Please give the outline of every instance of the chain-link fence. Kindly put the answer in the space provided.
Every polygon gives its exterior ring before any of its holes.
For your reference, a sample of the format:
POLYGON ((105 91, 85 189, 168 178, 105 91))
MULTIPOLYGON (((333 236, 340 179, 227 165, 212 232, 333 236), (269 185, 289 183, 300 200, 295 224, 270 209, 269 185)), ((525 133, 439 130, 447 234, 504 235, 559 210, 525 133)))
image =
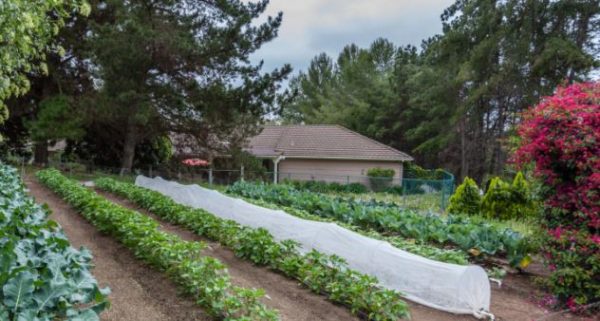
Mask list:
MULTIPOLYGON (((135 168, 131 171, 115 167, 96 166, 92 163, 76 162, 50 161, 46 166, 57 168, 69 177, 80 180, 92 180, 100 176, 111 176, 122 180, 133 181, 138 174, 153 177, 158 176, 183 183, 194 183, 215 188, 219 188, 233 184, 240 180, 269 183, 302 183, 293 185, 317 192, 337 194, 341 196, 352 196, 366 200, 373 200, 396 203, 400 206, 423 211, 442 211, 446 208, 448 201, 454 190, 454 176, 447 172, 439 170, 433 171, 420 171, 416 173, 409 170, 405 170, 402 177, 372 177, 361 175, 332 175, 324 173, 290 172, 250 171, 241 169, 221 169, 187 166, 177 166, 173 168, 147 166, 143 168, 135 168)), ((24 173, 28 166, 26 161, 17 157, 3 160, 21 168, 24 173)))

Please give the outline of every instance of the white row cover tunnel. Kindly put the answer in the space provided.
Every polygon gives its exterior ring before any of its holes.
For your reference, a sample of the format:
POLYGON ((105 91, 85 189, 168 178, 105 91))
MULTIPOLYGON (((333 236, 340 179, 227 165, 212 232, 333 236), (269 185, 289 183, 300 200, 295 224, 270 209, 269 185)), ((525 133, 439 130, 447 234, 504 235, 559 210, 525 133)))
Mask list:
POLYGON ((260 207, 222 193, 195 185, 184 185, 157 177, 153 178, 137 176, 136 185, 160 192, 181 204, 203 209, 221 218, 234 220, 240 224, 255 228, 264 227, 278 240, 292 239, 300 243, 304 253, 314 249, 326 254, 335 254, 345 259, 349 267, 360 272, 377 277, 382 287, 399 291, 408 299, 432 308, 459 314, 471 314, 480 318, 486 316, 490 305, 490 285, 486 271, 477 265, 465 266, 434 261, 396 248, 387 242, 366 237, 332 223, 327 223, 302 219, 281 211, 260 207))

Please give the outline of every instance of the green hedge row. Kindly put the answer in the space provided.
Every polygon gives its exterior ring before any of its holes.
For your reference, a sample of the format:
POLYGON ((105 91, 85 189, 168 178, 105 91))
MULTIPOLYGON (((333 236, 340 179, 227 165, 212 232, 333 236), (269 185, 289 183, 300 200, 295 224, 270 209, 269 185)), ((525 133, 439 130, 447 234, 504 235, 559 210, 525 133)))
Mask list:
POLYGON ((89 321, 99 321, 99 315, 108 305, 107 297, 108 289, 101 290, 91 273, 91 253, 85 249, 75 250, 57 224, 47 219, 49 210, 38 205, 26 193, 23 185, 15 169, 0 163, 0 320, 25 321, 29 320, 44 321, 54 320, 89 321))
POLYGON ((98 187, 126 198, 170 222, 178 224, 234 250, 237 256, 251 261, 256 264, 269 267, 299 281, 315 293, 327 295, 330 300, 350 307, 352 313, 374 320, 383 321, 395 321, 409 316, 408 308, 398 292, 379 288, 377 279, 349 269, 344 261, 338 257, 325 255, 314 250, 305 255, 299 253, 297 243, 289 240, 278 243, 266 229, 254 229, 240 225, 234 221, 221 219, 201 209, 195 209, 179 204, 158 192, 106 178, 95 181, 98 187))
POLYGON ((200 242, 190 242, 182 240, 177 236, 159 231, 159 224, 147 216, 114 204, 74 181, 63 176, 59 171, 50 169, 37 172, 37 177, 44 184, 62 197, 101 231, 114 237, 131 250, 136 256, 158 269, 165 272, 203 307, 210 314, 219 319, 234 321, 254 321, 279 320, 278 313, 265 307, 259 300, 264 294, 263 290, 241 288, 232 285, 225 265, 213 258, 199 255, 206 245, 200 242))
POLYGON ((500 177, 495 177, 491 179, 484 195, 480 195, 480 191, 475 181, 465 176, 463 183, 457 187, 456 192, 450 198, 450 204, 448 208, 448 213, 459 214, 480 215, 487 218, 506 219, 518 219, 531 218, 536 216, 541 207, 536 200, 529 184, 526 180, 522 172, 518 172, 511 183, 504 181, 500 177))

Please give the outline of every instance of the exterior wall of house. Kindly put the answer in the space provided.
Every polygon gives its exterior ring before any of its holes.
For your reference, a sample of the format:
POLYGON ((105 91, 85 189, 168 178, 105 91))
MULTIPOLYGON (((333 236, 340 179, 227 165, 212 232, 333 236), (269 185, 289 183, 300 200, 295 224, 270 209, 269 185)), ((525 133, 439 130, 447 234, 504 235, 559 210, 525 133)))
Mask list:
POLYGON ((403 173, 403 164, 399 162, 371 161, 351 160, 333 160, 311 159, 286 159, 279 162, 279 180, 289 179, 294 180, 311 180, 331 182, 336 182, 344 184, 358 182, 369 186, 369 181, 366 176, 369 169, 378 167, 383 168, 390 168, 394 170, 395 174, 393 182, 394 185, 401 185, 401 180, 403 173))

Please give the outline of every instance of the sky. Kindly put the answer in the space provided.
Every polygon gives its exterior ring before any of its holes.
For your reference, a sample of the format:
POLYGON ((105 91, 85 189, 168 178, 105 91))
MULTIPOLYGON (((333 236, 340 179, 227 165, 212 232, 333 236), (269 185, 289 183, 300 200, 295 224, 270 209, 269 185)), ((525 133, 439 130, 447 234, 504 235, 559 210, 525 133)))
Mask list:
POLYGON ((441 32, 442 27, 440 17, 444 9, 454 2, 454 0, 272 0, 263 19, 268 15, 274 15, 281 11, 283 12, 283 22, 277 38, 266 44, 250 58, 253 62, 264 61, 264 72, 270 71, 287 63, 292 65, 295 74, 300 70, 305 70, 313 57, 324 51, 335 58, 346 44, 355 43, 361 47, 368 47, 377 37, 385 37, 397 45, 414 45, 419 47, 422 40, 441 32))

